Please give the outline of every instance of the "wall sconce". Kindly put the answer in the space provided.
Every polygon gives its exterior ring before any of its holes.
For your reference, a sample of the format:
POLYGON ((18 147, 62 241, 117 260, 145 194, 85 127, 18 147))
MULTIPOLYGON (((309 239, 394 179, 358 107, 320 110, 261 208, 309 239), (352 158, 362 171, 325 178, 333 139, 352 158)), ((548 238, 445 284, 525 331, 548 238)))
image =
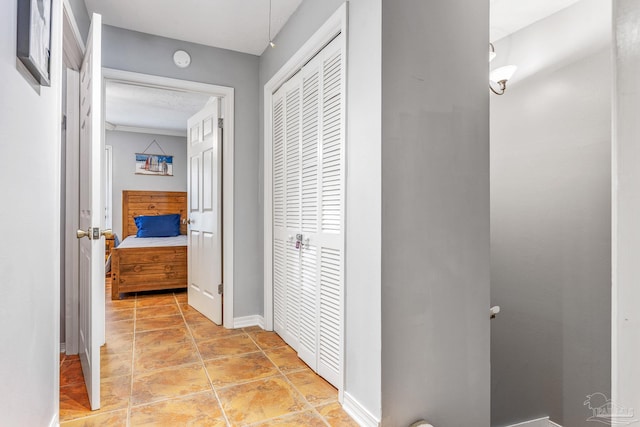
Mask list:
MULTIPOLYGON (((489 80, 489 87, 492 92, 497 95, 501 95, 505 94, 507 81, 513 76, 517 69, 517 65, 507 65, 495 69, 490 72, 489 80), (498 84, 498 90, 494 89, 492 83, 498 84)), ((489 63, 496 57, 495 49, 492 43, 489 43, 490 48, 489 55, 489 63)))

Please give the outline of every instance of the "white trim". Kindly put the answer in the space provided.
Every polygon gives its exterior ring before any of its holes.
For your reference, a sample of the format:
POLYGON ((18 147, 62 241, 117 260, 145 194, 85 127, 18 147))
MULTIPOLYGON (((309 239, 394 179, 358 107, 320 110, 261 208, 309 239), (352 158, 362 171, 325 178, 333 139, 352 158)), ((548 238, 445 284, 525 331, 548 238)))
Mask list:
POLYGON ((53 416, 49 424, 50 427, 56 427, 60 426, 59 419, 59 411, 56 411, 53 416))
POLYGON ((80 147, 80 127, 79 120, 80 116, 79 93, 80 87, 78 71, 67 69, 66 117, 66 156, 65 187, 66 191, 65 243, 65 341, 67 354, 72 355, 78 354, 79 346, 79 267, 78 263, 79 257, 79 249, 78 240, 73 237, 79 226, 79 171, 78 167, 80 155, 79 151, 80 147))
POLYGON ((250 315, 252 316, 239 317, 234 319, 234 328, 241 328, 254 326, 258 326, 264 329, 264 318, 259 315, 250 315))
POLYGON ((618 234, 619 222, 618 218, 619 212, 619 155, 619 145, 617 128, 618 124, 618 81, 617 77, 618 67, 617 51, 615 48, 617 44, 617 1, 612 1, 611 31, 611 64, 612 70, 611 125, 611 251, 611 369, 611 401, 620 402, 619 376, 620 372, 619 357, 621 353, 619 347, 619 338, 621 334, 619 322, 619 309, 618 302, 620 287, 618 276, 618 249, 619 241, 618 234))
POLYGON ((105 126, 107 130, 112 131, 126 132, 148 134, 181 137, 187 138, 187 130, 176 130, 164 129, 150 128, 131 126, 126 126, 108 123, 109 126, 105 126))
POLYGON ((105 206, 104 212, 105 220, 105 229, 112 229, 113 225, 113 154, 113 150, 111 145, 105 145, 105 191, 106 195, 104 200, 105 206))
POLYGON ((380 425, 380 421, 346 391, 344 394, 344 399, 343 408, 347 414, 353 418, 360 426, 365 427, 377 427, 380 425))
POLYGON ((235 102, 234 97, 234 88, 197 82, 106 68, 103 68, 103 80, 107 80, 138 84, 137 85, 187 92, 197 92, 223 98, 223 106, 222 113, 224 120, 223 145, 223 216, 224 220, 223 227, 223 252, 224 302, 223 325, 227 328, 234 328, 233 305, 233 274, 234 262, 233 258, 234 244, 234 132, 235 128, 234 119, 235 102))
POLYGON ((551 421, 548 416, 523 422, 515 424, 510 425, 507 427, 561 427, 561 426, 551 421))
POLYGON ((272 241, 273 237, 272 226, 273 217, 272 212, 272 189, 273 181, 272 158, 272 126, 271 122, 272 112, 272 94, 278 88, 338 34, 342 31, 346 41, 347 9, 347 4, 343 3, 325 23, 320 28, 285 64, 264 86, 264 185, 263 189, 264 217, 264 261, 263 265, 264 283, 264 317, 266 330, 273 330, 273 291, 272 268, 273 262, 272 241))
POLYGON ((66 355, 66 344, 67 343, 63 342, 61 343, 60 344, 59 353, 65 353, 66 355))

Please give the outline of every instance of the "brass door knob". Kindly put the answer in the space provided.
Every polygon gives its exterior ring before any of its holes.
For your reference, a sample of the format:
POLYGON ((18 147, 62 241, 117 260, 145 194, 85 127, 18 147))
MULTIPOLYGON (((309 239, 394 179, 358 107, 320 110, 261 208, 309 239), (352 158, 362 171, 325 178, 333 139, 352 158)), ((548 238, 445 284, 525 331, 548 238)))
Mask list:
POLYGON ((90 239, 90 233, 87 229, 87 231, 83 230, 77 230, 76 233, 76 237, 79 239, 86 237, 89 237, 90 239))
POLYGON ((106 229, 100 232, 101 236, 104 236, 106 238, 111 238, 113 235, 113 233, 111 229, 106 229))

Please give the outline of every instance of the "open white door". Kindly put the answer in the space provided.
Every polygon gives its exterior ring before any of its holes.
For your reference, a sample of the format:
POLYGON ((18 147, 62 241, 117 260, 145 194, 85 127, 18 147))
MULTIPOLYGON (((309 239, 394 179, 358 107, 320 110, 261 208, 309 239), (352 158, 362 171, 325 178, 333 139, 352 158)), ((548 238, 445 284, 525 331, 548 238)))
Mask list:
POLYGON ((188 120, 189 135, 187 152, 188 157, 188 301, 190 305, 215 323, 220 325, 222 321, 222 221, 221 213, 222 171, 222 127, 219 120, 220 114, 220 99, 213 98, 203 109, 188 120))
POLYGON ((104 303, 105 295, 104 244, 101 228, 104 219, 103 210, 103 193, 102 189, 104 145, 102 140, 101 89, 101 15, 93 14, 85 55, 80 72, 80 172, 79 229, 76 236, 80 239, 79 258, 79 353, 92 411, 100 408, 100 347, 104 340, 104 303))

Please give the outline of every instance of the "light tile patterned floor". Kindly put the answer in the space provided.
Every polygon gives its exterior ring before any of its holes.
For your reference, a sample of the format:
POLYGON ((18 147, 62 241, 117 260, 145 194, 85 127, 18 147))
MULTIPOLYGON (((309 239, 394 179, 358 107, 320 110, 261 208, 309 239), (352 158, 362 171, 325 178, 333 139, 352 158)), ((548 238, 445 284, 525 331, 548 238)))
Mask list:
POLYGON ((107 343, 101 350, 101 392, 102 406, 99 411, 90 411, 78 356, 61 356, 60 418, 62 426, 302 426, 358 426, 342 409, 338 402, 336 389, 310 370, 275 333, 264 331, 258 327, 230 330, 217 326, 187 305, 186 293, 152 293, 130 296, 112 302, 109 288, 106 293, 106 329, 107 343))

